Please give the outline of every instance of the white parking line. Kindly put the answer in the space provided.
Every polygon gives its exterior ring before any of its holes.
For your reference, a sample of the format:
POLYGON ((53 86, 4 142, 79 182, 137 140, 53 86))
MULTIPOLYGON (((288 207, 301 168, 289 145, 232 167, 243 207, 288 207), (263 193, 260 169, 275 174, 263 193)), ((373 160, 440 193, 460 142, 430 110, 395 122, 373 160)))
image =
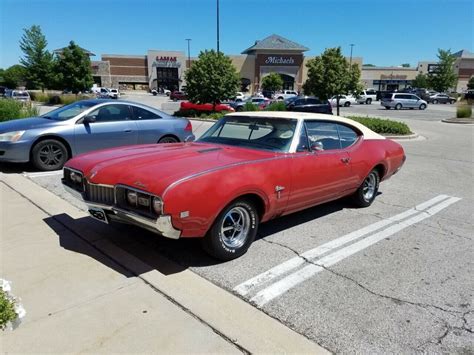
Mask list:
POLYGON ((305 263, 305 259, 313 259, 355 240, 389 225, 409 217, 439 202, 450 197, 446 195, 439 195, 404 212, 372 224, 324 244, 301 254, 301 257, 295 257, 283 263, 240 284, 234 288, 234 291, 241 295, 246 295, 260 286, 296 268, 305 263))
POLYGON ((56 170, 58 171, 40 172, 32 173, 24 172, 23 174, 24 176, 33 178, 47 176, 51 176, 60 175, 64 172, 61 170, 56 170))
POLYGON ((462 199, 455 197, 451 197, 446 200, 425 211, 415 216, 391 226, 370 236, 326 256, 318 260, 317 265, 311 264, 295 272, 257 293, 250 301, 261 307, 270 301, 286 292, 297 285, 310 278, 324 269, 324 267, 329 267, 350 256, 410 226, 431 217, 452 204, 462 199))

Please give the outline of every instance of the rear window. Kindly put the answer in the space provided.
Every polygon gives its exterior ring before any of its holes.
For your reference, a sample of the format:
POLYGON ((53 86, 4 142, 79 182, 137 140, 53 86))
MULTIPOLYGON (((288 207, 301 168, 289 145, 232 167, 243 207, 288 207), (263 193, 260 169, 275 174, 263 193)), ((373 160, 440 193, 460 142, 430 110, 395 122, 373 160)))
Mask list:
POLYGON ((385 99, 390 99, 392 98, 392 94, 390 93, 386 93, 382 95, 382 98, 385 99))

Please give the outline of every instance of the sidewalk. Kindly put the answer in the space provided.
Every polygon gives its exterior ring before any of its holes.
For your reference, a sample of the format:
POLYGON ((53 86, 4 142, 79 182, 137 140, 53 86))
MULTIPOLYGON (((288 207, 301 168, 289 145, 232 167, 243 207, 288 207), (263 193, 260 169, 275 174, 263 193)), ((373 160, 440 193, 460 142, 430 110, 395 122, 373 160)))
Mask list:
MULTIPOLYGON (((160 269, 153 268, 115 245, 101 231, 108 228, 91 221, 84 213, 20 175, 5 175, 0 173, 0 236, 1 264, 0 277, 12 281, 12 291, 21 301, 27 313, 18 329, 1 333, 1 351, 7 353, 44 352, 65 353, 91 352, 166 353, 327 353, 324 349, 284 326, 243 301, 187 270, 181 270, 169 260, 160 260, 160 269)), ((131 237, 114 235, 117 239, 131 237)))

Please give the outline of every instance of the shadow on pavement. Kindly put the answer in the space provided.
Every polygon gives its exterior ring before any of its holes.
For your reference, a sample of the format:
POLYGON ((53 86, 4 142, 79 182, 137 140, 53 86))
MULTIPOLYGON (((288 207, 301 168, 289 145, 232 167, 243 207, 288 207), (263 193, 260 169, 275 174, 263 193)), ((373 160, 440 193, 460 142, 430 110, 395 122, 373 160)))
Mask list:
MULTIPOLYGON (((45 223, 53 229, 58 236, 60 246, 71 251, 89 256, 108 267, 128 277, 135 276, 122 266, 127 262, 119 258, 114 260, 101 250, 101 246, 106 242, 110 243, 137 259, 133 268, 139 275, 152 270, 156 270, 165 275, 181 272, 190 267, 204 267, 224 263, 211 257, 201 249, 201 238, 186 238, 175 240, 164 238, 136 226, 121 224, 105 224, 88 217, 74 219, 65 213, 44 219, 45 223)), ((354 208, 349 199, 342 199, 305 210, 264 223, 260 226, 256 241, 279 232, 322 217, 347 208, 354 208)))
POLYGON ((9 163, 4 162, 0 163, 0 171, 1 173, 10 174, 16 174, 26 172, 37 172, 38 170, 33 167, 30 163, 9 163))

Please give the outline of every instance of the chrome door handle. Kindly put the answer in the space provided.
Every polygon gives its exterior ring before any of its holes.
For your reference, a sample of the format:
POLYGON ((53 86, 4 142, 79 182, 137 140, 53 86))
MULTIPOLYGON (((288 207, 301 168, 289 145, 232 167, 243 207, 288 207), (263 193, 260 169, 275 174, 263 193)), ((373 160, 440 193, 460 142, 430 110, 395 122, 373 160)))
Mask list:
POLYGON ((345 163, 343 164, 348 164, 350 162, 350 158, 346 157, 345 158, 341 158, 341 162, 345 163))

